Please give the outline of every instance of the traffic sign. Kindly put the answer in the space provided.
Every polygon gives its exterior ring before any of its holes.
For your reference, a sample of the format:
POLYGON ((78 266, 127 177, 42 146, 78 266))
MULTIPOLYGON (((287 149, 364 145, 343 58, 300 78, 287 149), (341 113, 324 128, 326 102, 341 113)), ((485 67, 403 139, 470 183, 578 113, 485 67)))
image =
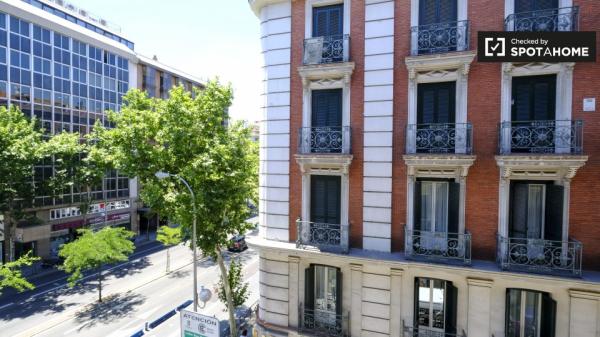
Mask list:
POLYGON ((200 314, 192 311, 184 310, 180 310, 181 324, 181 337, 219 337, 219 321, 217 318, 200 314))

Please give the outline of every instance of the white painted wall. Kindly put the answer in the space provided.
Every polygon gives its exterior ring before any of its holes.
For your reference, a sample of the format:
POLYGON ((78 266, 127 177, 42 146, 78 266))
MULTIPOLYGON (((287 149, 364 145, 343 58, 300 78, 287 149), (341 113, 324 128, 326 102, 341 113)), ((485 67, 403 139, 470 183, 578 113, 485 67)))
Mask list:
MULTIPOLYGON (((290 70, 291 36, 291 1, 269 4, 260 10, 261 32, 261 41, 264 64, 263 96, 264 100, 262 118, 260 122, 259 211, 260 236, 270 239, 284 241, 289 241, 289 176, 290 154, 290 70)), ((278 315, 272 314, 277 321, 278 315)))
MULTIPOLYGON (((391 251, 391 190, 392 164, 393 98, 394 0, 365 0, 365 52, 364 123, 363 213, 363 248, 367 250, 391 251)), ((376 317, 372 323, 379 322, 376 317)), ((381 324, 380 328, 384 328, 386 324, 381 324)))

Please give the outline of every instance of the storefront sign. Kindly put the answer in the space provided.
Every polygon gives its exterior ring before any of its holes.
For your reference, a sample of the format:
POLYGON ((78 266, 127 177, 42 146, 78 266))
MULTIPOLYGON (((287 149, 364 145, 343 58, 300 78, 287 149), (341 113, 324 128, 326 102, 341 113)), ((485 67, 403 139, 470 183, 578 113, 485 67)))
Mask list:
POLYGON ((54 231, 58 231, 71 228, 78 228, 83 226, 83 220, 75 220, 77 221, 73 221, 64 223, 57 224, 53 224, 51 230, 54 231))

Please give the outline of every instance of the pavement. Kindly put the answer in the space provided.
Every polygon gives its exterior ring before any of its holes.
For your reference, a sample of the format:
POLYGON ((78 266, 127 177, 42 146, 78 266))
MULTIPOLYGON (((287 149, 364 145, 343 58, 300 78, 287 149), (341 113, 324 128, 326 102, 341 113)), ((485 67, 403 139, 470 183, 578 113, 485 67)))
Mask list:
MULTIPOLYGON (((171 248, 171 273, 166 274, 166 254, 162 246, 149 245, 135 253, 130 261, 113 267, 105 271, 103 283, 103 303, 97 303, 97 283, 94 275, 90 275, 83 284, 70 289, 60 276, 39 285, 34 291, 0 297, 0 336, 100 336, 105 337, 128 336, 143 328, 146 322, 151 322, 192 298, 192 256, 188 247, 181 245, 171 248)), ((242 253, 226 253, 226 261, 236 257, 243 262, 246 278, 252 281, 251 287, 253 295, 258 296, 258 257, 255 251, 249 250, 242 253)), ((208 259, 200 259, 197 266, 199 284, 212 288, 218 281, 219 273, 217 265, 208 259)), ((149 332, 157 336, 168 336, 173 334, 175 330, 173 323, 176 317, 178 330, 178 314, 149 332)), ((206 311, 216 314, 223 310, 213 290, 213 299, 206 304, 206 311)))

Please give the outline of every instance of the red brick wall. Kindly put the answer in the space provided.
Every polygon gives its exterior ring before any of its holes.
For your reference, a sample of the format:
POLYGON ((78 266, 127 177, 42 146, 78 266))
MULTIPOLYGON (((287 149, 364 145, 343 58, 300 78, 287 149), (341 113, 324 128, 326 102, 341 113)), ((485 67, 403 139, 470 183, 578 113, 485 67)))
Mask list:
MULTIPOLYGON (((471 167, 467 180, 466 213, 466 229, 472 233, 472 250, 474 259, 494 260, 496 252, 496 234, 498 230, 498 200, 499 172, 495 159, 498 143, 498 124, 500 120, 501 80, 501 63, 478 63, 476 59, 472 64, 468 77, 468 119, 473 125, 475 164, 471 167)), ((600 63, 578 63, 574 68, 573 91, 573 118, 584 120, 584 151, 589 157, 588 162, 571 181, 570 235, 584 244, 584 267, 598 269, 600 264, 600 63), (597 112, 582 112, 582 101, 584 97, 597 97, 597 112)), ((398 251, 403 249, 403 232, 406 219, 406 167, 403 160, 405 130, 407 119, 407 98, 408 76, 404 60, 410 53, 410 0, 397 0, 395 5, 394 136, 392 195, 392 250, 398 251)), ((364 0, 353 0, 352 4, 351 45, 351 59, 355 64, 351 87, 351 116, 353 161, 350 170, 350 201, 349 216, 351 227, 351 247, 362 247, 363 124, 364 40, 364 0)), ((301 178, 298 166, 293 157, 297 147, 297 131, 302 123, 302 85, 297 70, 302 61, 302 42, 304 38, 304 0, 292 1, 291 137, 290 178, 290 240, 295 240, 295 219, 301 215, 301 178)), ((503 30, 504 14, 504 2, 497 0, 473 0, 469 2, 468 15, 470 22, 470 50, 477 50, 477 30, 503 30)), ((600 0, 574 0, 574 5, 580 6, 580 31, 600 31, 600 0)))

